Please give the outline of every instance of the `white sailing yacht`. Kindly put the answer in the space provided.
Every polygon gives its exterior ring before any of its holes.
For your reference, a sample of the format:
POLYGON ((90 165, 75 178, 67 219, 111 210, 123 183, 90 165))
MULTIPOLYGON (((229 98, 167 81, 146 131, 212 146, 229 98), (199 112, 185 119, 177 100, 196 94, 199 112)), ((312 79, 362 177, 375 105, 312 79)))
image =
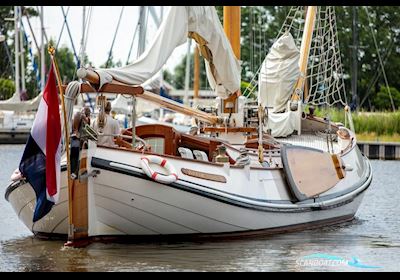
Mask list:
MULTIPOLYGON (((264 63, 267 69, 260 74, 259 103, 254 106, 245 102, 246 98, 235 94, 240 88, 240 68, 239 63, 220 23, 214 7, 185 6, 172 8, 161 26, 151 47, 133 64, 117 69, 81 69, 77 74, 92 84, 70 83, 66 90, 67 101, 73 99, 81 92, 89 91, 121 93, 156 103, 167 108, 193 116, 198 127, 191 134, 181 133, 169 126, 161 124, 136 125, 124 135, 131 138, 133 143, 118 138, 116 147, 100 146, 90 140, 88 150, 82 151, 80 179, 67 182, 66 164, 64 160, 60 201, 45 217, 33 224, 32 219, 35 203, 35 193, 24 178, 16 178, 7 188, 6 197, 23 223, 34 233, 50 236, 67 234, 72 241, 89 238, 134 236, 139 237, 175 236, 179 238, 265 234, 300 230, 352 220, 372 179, 371 165, 357 147, 355 133, 343 125, 316 117, 311 113, 303 112, 306 73, 309 60, 314 60, 326 54, 324 50, 333 40, 309 56, 312 34, 321 30, 322 23, 335 20, 333 7, 320 13, 319 7, 308 7, 300 51, 296 50, 293 38, 287 29, 273 46, 264 63), (219 95, 215 114, 192 109, 145 91, 139 85, 159 70, 174 48, 186 41, 187 35, 195 39, 206 62, 208 77, 211 85, 219 95), (290 79, 272 80, 270 76, 282 77, 276 72, 268 69, 290 72, 290 79), (295 73, 282 66, 292 65, 295 60, 295 73), (273 86, 275 90, 269 93, 263 90, 273 86), (286 105, 277 109, 283 98, 286 105), (284 49, 285 55, 276 60, 284 49)), ((325 79, 326 86, 334 89, 341 73, 337 72, 332 80, 325 79)), ((312 97, 312 91, 306 91, 312 97)))

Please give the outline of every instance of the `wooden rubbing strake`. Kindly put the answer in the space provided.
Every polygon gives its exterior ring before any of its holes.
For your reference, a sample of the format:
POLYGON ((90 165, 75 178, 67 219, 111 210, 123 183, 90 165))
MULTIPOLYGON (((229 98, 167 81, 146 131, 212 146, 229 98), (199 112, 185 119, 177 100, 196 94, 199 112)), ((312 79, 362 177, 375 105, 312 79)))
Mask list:
POLYGON ((219 175, 207 173, 202 172, 189 169, 182 168, 181 171, 184 174, 188 176, 194 177, 206 180, 214 181, 224 183, 228 182, 227 181, 225 177, 221 175, 219 175))

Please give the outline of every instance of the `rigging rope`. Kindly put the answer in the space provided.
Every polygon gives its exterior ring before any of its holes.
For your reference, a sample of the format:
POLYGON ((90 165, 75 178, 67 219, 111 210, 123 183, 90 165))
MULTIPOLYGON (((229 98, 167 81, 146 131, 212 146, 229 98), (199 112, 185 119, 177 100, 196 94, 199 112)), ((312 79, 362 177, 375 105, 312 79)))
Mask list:
POLYGON ((375 33, 372 27, 373 26, 371 21, 369 12, 367 7, 365 6, 364 6, 367 16, 373 39, 377 53, 379 60, 380 65, 382 69, 382 73, 384 77, 385 82, 389 95, 393 111, 395 112, 396 110, 395 104, 394 103, 389 85, 384 67, 380 53, 376 38, 375 33))
POLYGON ((75 47, 70 30, 67 20, 67 16, 64 10, 63 6, 61 6, 61 9, 64 17, 64 21, 67 28, 67 30, 71 43, 74 54, 77 64, 78 68, 80 68, 80 60, 77 54, 75 47))
POLYGON ((87 43, 88 41, 89 33, 90 25, 91 27, 92 12, 94 8, 95 7, 90 6, 89 9, 88 21, 86 22, 85 23, 86 29, 85 33, 86 35, 84 45, 84 49, 86 50, 87 43))
MULTIPOLYGON (((8 64, 11 69, 11 72, 13 76, 14 79, 15 77, 15 72, 13 60, 11 57, 11 53, 9 49, 9 47, 6 40, 3 41, 3 42, 7 57, 8 57, 9 61, 9 63, 8 64)), ((0 28, 2 28, 1 21, 0 23, 0 28)), ((7 70, 3 71, 6 72, 6 71, 7 70)), ((4 74, 3 72, 2 76, 4 74)))
POLYGON ((130 64, 129 63, 130 58, 134 43, 136 35, 139 29, 139 20, 136 25, 136 26, 133 37, 131 43, 128 55, 126 62, 126 65, 130 64))
POLYGON ((106 63, 106 67, 104 68, 108 68, 109 66, 112 55, 112 52, 116 38, 119 28, 123 13, 125 7, 123 6, 121 10, 117 25, 115 33, 113 39, 110 49, 108 58, 106 63))
MULTIPOLYGON (((294 29, 292 24, 296 23, 298 24, 297 31, 297 36, 293 36, 301 45, 301 41, 300 30, 303 28, 301 24, 302 22, 304 26, 304 19, 302 19, 303 14, 300 10, 302 6, 292 6, 290 9, 284 22, 274 41, 276 41, 280 36, 284 34, 286 30, 290 30, 294 29)), ((258 87, 258 76, 262 67, 261 63, 258 68, 250 82, 248 86, 243 93, 244 97, 249 97, 258 87)), ((253 42, 253 48, 255 39, 251 41, 253 42)), ((251 59, 255 60, 253 57, 251 59)), ((252 52, 255 53, 255 51, 252 52)))
MULTIPOLYGON (((63 33, 66 22, 66 18, 68 15, 70 8, 69 6, 68 6, 66 14, 64 18, 63 24, 61 29, 60 32, 57 43, 55 48, 56 48, 57 51, 59 44, 61 40, 62 35, 63 33)), ((37 47, 38 49, 40 48, 38 47, 37 47)))
MULTIPOLYGON (((82 52, 82 48, 84 50, 86 50, 86 47, 88 39, 88 34, 90 26, 91 19, 92 7, 90 6, 88 10, 88 12, 86 16, 85 15, 84 31, 82 36, 85 36, 83 44, 82 43, 79 50, 79 54, 83 53, 82 52)), ((81 57, 80 60, 80 65, 78 66, 84 67, 86 65, 82 65, 84 64, 84 57, 81 57)), ((79 68, 81 67, 77 67, 79 68)))
MULTIPOLYGON (((376 83, 380 77, 382 73, 382 72, 381 68, 379 71, 375 72, 374 78, 371 80, 367 88, 366 93, 359 106, 362 107, 363 104, 367 99, 372 92, 371 90, 372 88, 376 83)), ((386 53, 384 55, 383 62, 383 66, 385 66, 392 52, 394 46, 395 46, 394 42, 395 44, 394 40, 391 40, 390 44, 387 49, 386 53)))
POLYGON ((85 20, 85 40, 84 47, 87 42, 88 34, 89 28, 90 30, 90 25, 92 17, 92 13, 93 7, 91 6, 89 6, 88 10, 88 14, 85 20))
POLYGON ((23 45, 26 45, 28 48, 30 59, 32 63, 33 67, 33 71, 34 71, 37 83, 37 88, 40 88, 40 74, 38 66, 34 58, 34 56, 32 52, 32 46, 31 42, 29 42, 28 36, 23 23, 21 20, 21 31, 23 31, 24 38, 24 42, 23 45))
MULTIPOLYGON (((43 31, 46 44, 48 44, 49 40, 48 39, 47 34, 44 28, 43 31)), ((39 6, 36 6, 36 11, 40 16, 40 11, 39 6)))
MULTIPOLYGON (((308 89, 309 87, 308 96, 305 102, 311 105, 323 105, 332 106, 338 103, 346 107, 347 101, 347 97, 344 85, 343 71, 337 33, 336 22, 336 17, 334 7, 328 6, 324 7, 319 7, 316 17, 315 26, 312 39, 307 73, 308 89)), ((303 31, 305 22, 304 17, 304 7, 299 6, 291 7, 275 41, 287 31, 291 33, 295 41, 298 48, 300 49, 303 31)), ((262 65, 260 66, 243 95, 248 97, 258 86, 258 78, 262 65)))

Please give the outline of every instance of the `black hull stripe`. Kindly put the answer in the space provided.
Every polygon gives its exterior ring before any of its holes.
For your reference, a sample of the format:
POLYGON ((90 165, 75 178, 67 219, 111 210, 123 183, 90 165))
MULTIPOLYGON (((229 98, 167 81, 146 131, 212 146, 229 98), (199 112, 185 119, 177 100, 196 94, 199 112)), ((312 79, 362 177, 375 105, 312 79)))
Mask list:
MULTIPOLYGON (((146 175, 142 173, 131 170, 126 170, 128 169, 118 167, 114 165, 114 166, 111 165, 112 161, 97 158, 93 158, 91 163, 92 167, 102 168, 103 169, 123 174, 145 179, 151 181, 155 182, 146 175)), ((217 189, 197 183, 181 179, 179 181, 187 183, 211 190, 213 191, 217 191, 224 194, 241 198, 258 202, 270 203, 281 204, 288 204, 292 202, 289 200, 269 200, 253 198, 232 193, 217 189)), ((160 184, 168 186, 174 185, 183 186, 180 184, 174 183, 170 184, 166 184, 160 183, 160 184)), ((121 163, 113 162, 133 168, 137 168, 137 167, 121 163)))
MULTIPOLYGON (((297 209, 281 209, 273 208, 265 206, 256 206, 228 198, 218 195, 192 188, 177 183, 173 183, 165 186, 173 187, 180 190, 185 191, 232 205, 241 207, 245 208, 254 209, 259 211, 276 212, 287 212, 291 213, 296 212, 306 212, 311 211, 324 210, 339 207, 343 205, 351 202, 355 197, 347 201, 342 202, 336 205, 331 206, 327 207, 309 207, 297 209)), ((106 160, 97 158, 92 158, 91 167, 103 169, 109 171, 118 173, 154 182, 154 181, 144 174, 142 173, 110 165, 111 161, 106 160)), ((16 182, 12 182, 6 189, 5 198, 8 201, 9 196, 13 190, 26 183, 25 179, 16 182)), ((275 203, 275 201, 261 200, 252 199, 255 201, 258 201, 270 203, 275 203)), ((360 186, 368 180, 368 176, 366 180, 357 184, 357 188, 360 186)), ((364 190, 357 195, 358 196, 365 192, 371 184, 369 184, 364 190)), ((66 165, 61 167, 62 171, 66 171, 67 169, 66 165)), ((195 184, 205 188, 212 189, 212 188, 198 184, 195 184)), ((226 193, 233 196, 235 194, 226 193)), ((250 200, 252 198, 243 197, 250 200)), ((188 182, 192 184, 194 183, 188 182)))
MULTIPOLYGON (((171 187, 182 191, 186 191, 195 194, 224 203, 239 207, 260 211, 267 212, 271 212, 292 213, 305 212, 323 210, 327 210, 339 207, 349 203, 353 201, 355 197, 346 201, 341 202, 332 206, 327 206, 323 207, 319 206, 315 207, 307 207, 294 209, 290 209, 274 208, 266 206, 259 206, 250 204, 232 199, 219 195, 188 187, 184 185, 177 183, 176 182, 168 185, 157 182, 159 184, 171 187)), ((109 171, 126 175, 154 182, 151 178, 142 173, 131 170, 126 169, 110 165, 111 161, 106 160, 97 158, 92 158, 91 164, 93 168, 98 168, 109 171)), ((358 196, 362 194, 369 186, 357 195, 358 196)), ((197 184, 195 184, 207 189, 208 187, 197 184)))

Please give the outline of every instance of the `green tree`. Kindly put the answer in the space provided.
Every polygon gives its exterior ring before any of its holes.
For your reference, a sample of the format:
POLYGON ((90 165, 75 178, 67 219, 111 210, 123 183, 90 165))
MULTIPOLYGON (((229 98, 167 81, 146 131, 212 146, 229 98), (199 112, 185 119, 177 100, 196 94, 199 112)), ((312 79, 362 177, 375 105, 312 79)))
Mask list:
MULTIPOLYGON (((67 46, 63 45, 57 49, 55 55, 63 84, 65 84, 75 79, 76 79, 76 74, 77 66, 75 60, 74 54, 67 46)), ((30 99, 36 96, 40 93, 40 89, 38 86, 36 79, 36 74, 32 70, 27 77, 27 92, 30 99)), ((45 67, 46 81, 49 68, 51 65, 50 56, 47 50, 49 43, 51 46, 55 46, 55 40, 51 38, 48 44, 45 45, 45 67)), ((40 65, 39 56, 37 52, 34 56, 34 59, 37 65, 40 65)))
MULTIPOLYGON (((273 17, 280 19, 282 23, 288 11, 288 7, 284 7, 280 9, 276 7, 242 7, 241 12, 241 43, 242 81, 250 82, 256 73, 266 55, 267 51, 272 44, 279 31, 281 24, 274 21, 268 25, 265 23, 273 17)), ((186 54, 175 68, 173 74, 165 78, 170 84, 179 89, 183 89, 185 84, 186 60, 186 54)), ((200 88, 210 88, 207 80, 204 61, 201 57, 200 70, 200 88)), ((223 6, 215 6, 221 22, 223 23, 223 6)), ((193 88, 193 54, 191 54, 191 63, 190 88, 193 88)), ((246 83, 242 83, 244 86, 246 83)))
MULTIPOLYGON (((7 20, 5 19, 14 17, 14 6, 0 6, 0 34, 6 35, 6 40, 0 44, 0 57, 5 58, 0 60, 0 78, 13 80, 15 76, 14 70, 15 58, 14 46, 15 38, 15 30, 14 21, 7 20)), ((23 40, 24 56, 20 58, 24 59, 25 69, 25 73, 27 93, 30 98, 37 95, 37 84, 31 61, 29 54, 29 45, 24 38, 23 40)), ((36 17, 38 14, 34 9, 30 8, 22 7, 22 16, 36 17)), ((7 92, 11 88, 9 83, 5 84, 3 82, 4 89, 0 89, 0 91, 7 92)), ((21 32, 27 31, 21 25, 21 32)), ((5 94, 0 98, 7 98, 5 94)), ((15 91, 14 81, 12 81, 13 86, 15 91)))
MULTIPOLYGON (((177 89, 184 89, 185 85, 186 65, 187 54, 182 59, 180 63, 174 68, 174 73, 172 74, 167 71, 164 71, 164 80, 165 80, 177 89)), ((204 60, 200 55, 200 89, 205 89, 209 88, 208 80, 207 80, 204 60)), ((190 71, 189 88, 193 88, 194 78, 194 53, 190 53, 191 58, 190 61, 190 71)))
MULTIPOLYGON (((241 42, 242 80, 248 82, 255 76, 261 64, 279 33, 289 11, 290 7, 286 6, 259 6, 255 7, 243 6, 241 10, 241 42)), ((382 73, 379 59, 372 35, 367 14, 364 7, 358 6, 358 15, 359 50, 357 55, 359 68, 358 81, 358 94, 364 108, 372 109, 375 101, 383 98, 374 99, 379 92, 382 96, 381 87, 386 86, 382 73)), ((398 78, 400 74, 400 30, 400 6, 373 6, 368 8, 372 25, 378 44, 379 53, 384 61, 387 78, 390 86, 396 89, 400 89, 400 82, 398 78)), ((345 83, 348 101, 351 101, 352 56, 352 30, 353 6, 335 6, 339 44, 341 52, 341 59, 346 76, 345 83)), ((184 84, 185 66, 185 57, 176 68, 173 77, 182 88, 184 84)), ((223 24, 223 6, 215 6, 221 22, 223 24)), ((391 107, 391 102, 387 102, 374 107, 389 110, 391 107)))
POLYGON ((11 98, 15 91, 15 85, 13 80, 0 78, 0 100, 7 99, 11 98))
MULTIPOLYGON (((390 87, 400 89, 400 84, 398 77, 400 74, 400 58, 399 60, 400 49, 397 47, 400 42, 400 34, 399 30, 400 20, 400 6, 373 6, 368 8, 373 31, 376 37, 378 45, 378 49, 376 49, 372 35, 367 13, 364 7, 358 7, 358 15, 359 41, 360 49, 358 53, 358 63, 359 67, 358 84, 358 92, 361 101, 365 100, 362 107, 370 109, 374 106, 373 102, 381 90, 382 86, 386 86, 381 70, 380 62, 377 53, 379 50, 382 60, 386 61, 385 70, 390 87)), ((351 30, 348 29, 352 16, 352 7, 340 7, 337 9, 338 17, 338 26, 341 27, 339 34, 339 40, 341 40, 341 46, 351 46, 351 30)), ((342 55, 345 72, 352 74, 351 63, 352 54, 349 48, 344 52, 342 47, 342 55)), ((391 103, 388 101, 383 109, 391 110, 391 103)), ((347 89, 351 87, 348 83, 347 89)))
POLYGON ((13 79, 14 75, 13 66, 14 45, 8 43, 9 39, 13 35, 14 25, 14 21, 7 21, 6 18, 13 18, 13 6, 0 6, 0 34, 5 36, 5 41, 0 42, 0 57, 3 59, 0 59, 0 78, 13 79))
POLYGON ((106 62, 99 67, 100 68, 115 68, 122 67, 122 62, 123 61, 119 60, 116 62, 115 63, 114 59, 113 55, 111 55, 106 62))
MULTIPOLYGON (((389 108, 391 108, 391 102, 389 92, 387 87, 383 86, 381 86, 379 92, 377 92, 373 100, 374 107, 376 107, 372 109, 382 110, 386 110, 388 109, 388 105, 389 103, 389 108)), ((400 91, 393 87, 391 87, 390 90, 391 95, 396 108, 400 108, 400 91)))

